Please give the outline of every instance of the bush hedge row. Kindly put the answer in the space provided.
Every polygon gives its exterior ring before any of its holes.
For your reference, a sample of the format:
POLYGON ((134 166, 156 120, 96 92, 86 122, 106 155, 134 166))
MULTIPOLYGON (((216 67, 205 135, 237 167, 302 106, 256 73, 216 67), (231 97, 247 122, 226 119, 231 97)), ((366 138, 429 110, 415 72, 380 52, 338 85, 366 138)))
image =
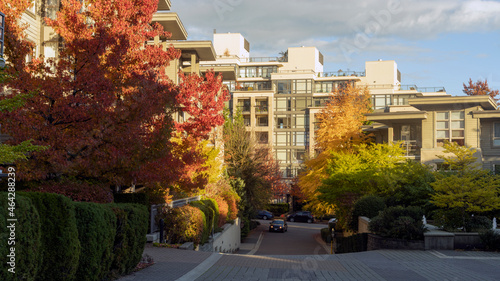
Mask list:
POLYGON ((0 195, 0 201, 4 207, 0 208, 0 227, 3 231, 0 231, 0 262, 2 265, 2 269, 0 272, 0 280, 10 281, 11 280, 34 280, 38 273, 42 262, 41 249, 41 227, 40 216, 31 199, 17 194, 15 198, 15 209, 12 210, 17 220, 15 223, 15 243, 10 241, 14 241, 13 239, 9 240, 11 233, 7 226, 11 224, 6 220, 10 218, 7 206, 7 202, 12 202, 8 198, 7 193, 3 192, 0 195), (8 254, 12 256, 10 248, 15 246, 15 275, 6 270, 12 267, 7 263, 11 260, 8 254))
POLYGON ((423 240, 425 228, 422 221, 423 211, 420 207, 412 206, 406 207, 397 206, 393 207, 390 207, 379 213, 380 214, 372 219, 369 224, 370 231, 383 237, 411 240, 423 240))
MULTIPOLYGON (((108 280, 122 274, 131 272, 141 259, 145 244, 148 221, 148 211, 146 207, 136 204, 102 204, 83 202, 74 202, 62 195, 50 193, 30 192, 17 192, 16 197, 16 205, 15 214, 17 219, 16 226, 16 275, 2 269, 0 276, 0 280, 108 280)), ((0 226, 5 227, 8 210, 3 207, 0 211, 0 226)), ((1 243, 0 250, 2 263, 6 264, 7 252, 6 243, 1 243)), ((0 193, 0 200, 7 203, 7 197, 6 193, 0 193)), ((2 241, 8 234, 1 232, 2 241)))
POLYGON ((362 233, 354 235, 347 237, 335 237, 337 247, 335 251, 335 253, 347 253, 356 252, 367 251, 368 237, 368 233, 362 233))

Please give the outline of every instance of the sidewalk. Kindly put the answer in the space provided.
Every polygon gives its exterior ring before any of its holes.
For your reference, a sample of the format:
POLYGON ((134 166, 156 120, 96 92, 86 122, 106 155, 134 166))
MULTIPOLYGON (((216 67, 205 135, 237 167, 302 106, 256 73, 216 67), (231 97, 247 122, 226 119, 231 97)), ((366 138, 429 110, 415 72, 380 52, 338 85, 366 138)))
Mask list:
POLYGON ((154 247, 149 242, 145 248, 144 253, 152 257, 155 263, 155 264, 138 272, 120 278, 119 281, 144 280, 153 281, 194 280, 212 266, 223 254, 196 251, 154 247), (179 279, 185 276, 187 277, 192 276, 188 279, 179 279))

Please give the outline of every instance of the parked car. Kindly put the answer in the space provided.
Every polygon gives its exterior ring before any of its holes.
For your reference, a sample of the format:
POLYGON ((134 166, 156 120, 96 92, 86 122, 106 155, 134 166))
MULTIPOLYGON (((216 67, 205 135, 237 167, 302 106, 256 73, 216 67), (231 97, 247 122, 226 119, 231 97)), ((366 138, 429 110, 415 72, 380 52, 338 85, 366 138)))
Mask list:
POLYGON ((272 219, 274 217, 273 213, 270 212, 266 210, 259 210, 256 217, 259 219, 265 219, 263 220, 272 219))
POLYGON ((271 222, 270 221, 269 232, 281 232, 283 233, 287 231, 287 222, 282 219, 276 219, 271 222))
POLYGON ((308 211, 300 211, 291 214, 287 216, 287 220, 291 222, 305 222, 310 223, 314 222, 314 216, 308 211))

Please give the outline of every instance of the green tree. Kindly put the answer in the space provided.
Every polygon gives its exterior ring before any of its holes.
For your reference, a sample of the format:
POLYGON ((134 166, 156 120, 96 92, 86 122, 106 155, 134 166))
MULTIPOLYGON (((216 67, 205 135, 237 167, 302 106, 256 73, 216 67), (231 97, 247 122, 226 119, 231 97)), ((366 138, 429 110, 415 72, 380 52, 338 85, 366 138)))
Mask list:
POLYGON ((240 203, 240 210, 244 217, 251 217, 256 210, 264 208, 271 198, 273 189, 280 184, 281 174, 277 163, 273 158, 270 148, 267 146, 257 145, 254 139, 249 136, 251 132, 247 132, 241 114, 236 113, 232 121, 227 113, 224 128, 224 134, 225 146, 224 150, 227 172, 230 178, 235 179, 242 179, 231 181, 231 185, 242 199, 240 203))
POLYGON ((335 209, 335 205, 319 198, 320 194, 318 188, 322 185, 322 181, 327 178, 326 167, 331 151, 351 151, 355 145, 368 142, 369 136, 362 131, 362 126, 366 120, 365 114, 370 112, 370 95, 367 88, 361 88, 346 84, 331 93, 330 99, 323 110, 316 117, 319 123, 319 128, 315 134, 316 148, 320 151, 318 155, 304 163, 304 170, 299 177, 298 184, 306 202, 305 207, 318 215, 330 213, 335 209))
POLYGON ((432 203, 438 207, 448 210, 455 210, 460 212, 462 217, 463 229, 466 232, 466 223, 469 213, 481 213, 491 211, 500 208, 500 177, 492 174, 486 170, 480 169, 476 163, 476 159, 473 155, 476 150, 453 143, 444 143, 444 153, 451 153, 452 155, 439 156, 451 169, 452 171, 437 173, 437 181, 431 184, 435 192, 432 196, 432 203))
POLYGON ((353 152, 347 151, 332 151, 327 161, 326 170, 327 177, 322 183, 319 189, 319 199, 336 206, 336 212, 339 222, 342 226, 347 227, 350 220, 353 206, 356 201, 364 195, 371 194, 381 193, 388 189, 394 181, 394 170, 399 168, 402 161, 404 164, 403 151, 399 145, 383 144, 360 144, 353 147, 353 152))

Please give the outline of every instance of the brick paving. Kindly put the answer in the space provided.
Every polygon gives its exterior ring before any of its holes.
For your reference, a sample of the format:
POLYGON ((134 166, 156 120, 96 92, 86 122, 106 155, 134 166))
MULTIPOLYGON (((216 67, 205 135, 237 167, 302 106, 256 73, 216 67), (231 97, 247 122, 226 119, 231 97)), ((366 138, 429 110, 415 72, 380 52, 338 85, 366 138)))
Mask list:
POLYGON ((263 280, 273 281, 282 280, 385 280, 408 280, 412 281, 431 280, 447 281, 476 280, 486 281, 500 280, 500 253, 473 251, 433 251, 385 250, 333 255, 273 256, 264 256, 233 254, 221 254, 162 248, 154 248, 148 245, 144 252, 153 257, 156 261, 155 265, 133 274, 120 279, 120 281, 139 280, 187 280, 191 281, 216 280, 258 281, 263 280))

